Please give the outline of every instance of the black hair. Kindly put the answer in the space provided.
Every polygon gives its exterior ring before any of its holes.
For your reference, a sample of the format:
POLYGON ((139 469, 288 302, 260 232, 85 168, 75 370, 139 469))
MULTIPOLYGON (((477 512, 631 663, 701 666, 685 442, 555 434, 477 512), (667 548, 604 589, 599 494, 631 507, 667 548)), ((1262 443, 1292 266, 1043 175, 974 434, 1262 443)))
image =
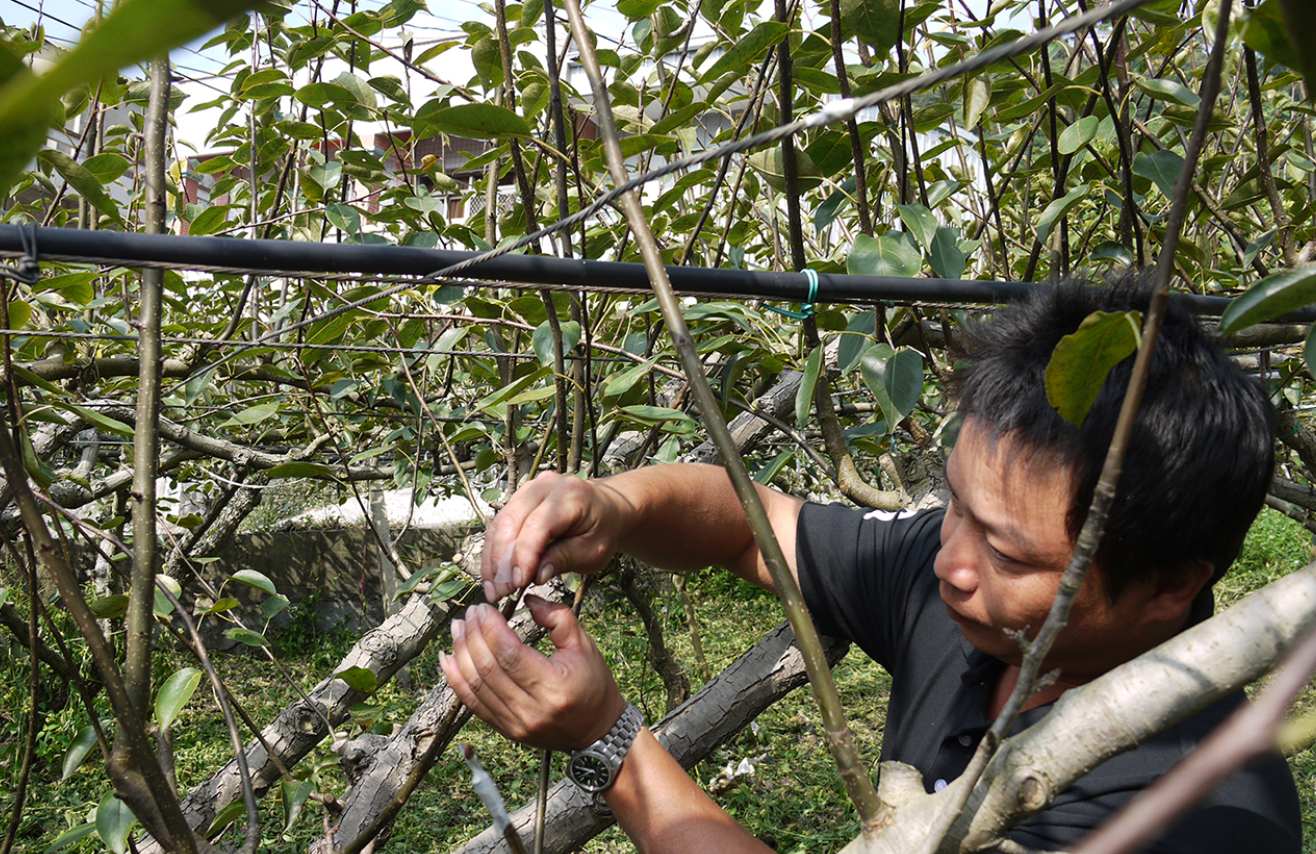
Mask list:
MULTIPOLYGON (((1096 561, 1112 603, 1134 581, 1172 578, 1201 560, 1213 566, 1212 585, 1222 577, 1241 549, 1247 531, 1261 508, 1273 471, 1274 412, 1260 384, 1243 373, 1188 312, 1171 301, 1159 334, 1148 380, 1096 561)), ((966 334, 972 364, 956 378, 960 412, 996 442, 1003 438, 1068 470, 1076 487, 1067 518, 1070 537, 1076 537, 1090 506, 1136 356, 1129 356, 1112 369, 1081 428, 1063 419, 1047 400, 1044 374, 1056 344, 1094 311, 1147 311, 1150 299, 1149 281, 1130 272, 1102 288, 1074 281, 1035 292, 1031 297, 996 311, 988 321, 972 324, 966 334)))

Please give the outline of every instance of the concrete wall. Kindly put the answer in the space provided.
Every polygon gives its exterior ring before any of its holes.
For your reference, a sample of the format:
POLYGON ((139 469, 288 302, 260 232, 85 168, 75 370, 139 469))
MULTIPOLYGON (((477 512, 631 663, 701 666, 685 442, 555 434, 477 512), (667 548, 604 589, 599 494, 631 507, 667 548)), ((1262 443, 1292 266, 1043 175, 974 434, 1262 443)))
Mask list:
MULTIPOLYGON (((319 628, 329 628, 342 624, 353 632, 379 624, 386 616, 381 576, 381 546, 367 527, 330 530, 302 530, 237 534, 219 559, 204 566, 203 576, 225 596, 236 597, 242 604, 240 613, 247 626, 259 629, 263 622, 258 604, 267 597, 262 591, 225 579, 241 569, 255 570, 268 577, 293 606, 272 621, 275 630, 291 621, 288 613, 312 595, 319 628)), ((397 551, 412 571, 451 561, 461 540, 477 528, 465 527, 442 529, 411 529, 396 540, 397 551)), ((203 638, 222 649, 232 645, 221 635, 232 625, 208 616, 204 621, 203 638)), ((196 581, 185 585, 184 602, 203 589, 196 581)))

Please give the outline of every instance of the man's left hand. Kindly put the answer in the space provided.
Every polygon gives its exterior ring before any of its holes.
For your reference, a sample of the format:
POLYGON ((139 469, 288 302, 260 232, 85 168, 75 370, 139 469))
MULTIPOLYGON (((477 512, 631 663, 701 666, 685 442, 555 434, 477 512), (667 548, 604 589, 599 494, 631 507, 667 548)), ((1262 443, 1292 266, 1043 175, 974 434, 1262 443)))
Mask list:
POLYGON ((473 713, 503 735, 534 747, 566 752, 586 747, 607 733, 627 706, 603 657, 568 606, 528 595, 525 600, 536 623, 547 630, 556 651, 548 658, 521 641, 494 607, 476 604, 467 609, 463 619, 452 622, 453 653, 441 656, 440 664, 450 686, 473 713))

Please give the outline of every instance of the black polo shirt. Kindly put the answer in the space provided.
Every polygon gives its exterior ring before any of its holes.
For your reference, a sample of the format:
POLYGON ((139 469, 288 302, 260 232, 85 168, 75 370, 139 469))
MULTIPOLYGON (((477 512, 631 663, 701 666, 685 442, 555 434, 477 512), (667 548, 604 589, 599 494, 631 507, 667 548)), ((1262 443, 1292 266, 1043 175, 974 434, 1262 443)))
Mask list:
MULTIPOLYGON (((991 691, 1005 664, 971 646, 945 611, 932 565, 940 546, 939 530, 944 510, 902 514, 809 504, 802 509, 797 528, 797 562, 802 593, 820 632, 854 642, 893 676, 880 758, 904 762, 920 770, 929 793, 960 776, 991 723, 986 717, 991 691)), ((1241 851, 1294 854, 1301 850, 1301 816, 1288 763, 1278 756, 1259 761, 1224 781, 1203 802, 1146 851, 1192 854, 1236 854, 1241 851)), ((1189 718, 1154 739, 1099 766, 1058 796, 1053 806, 1011 828, 1010 838, 1031 849, 1053 850, 1070 847, 1183 757, 1244 699, 1240 692, 1189 718)), ((1190 624, 1208 619, 1214 606, 1208 590, 1193 605, 1190 624)), ((1024 730, 1046 714, 1049 704, 1022 713, 1010 734, 1024 730)))

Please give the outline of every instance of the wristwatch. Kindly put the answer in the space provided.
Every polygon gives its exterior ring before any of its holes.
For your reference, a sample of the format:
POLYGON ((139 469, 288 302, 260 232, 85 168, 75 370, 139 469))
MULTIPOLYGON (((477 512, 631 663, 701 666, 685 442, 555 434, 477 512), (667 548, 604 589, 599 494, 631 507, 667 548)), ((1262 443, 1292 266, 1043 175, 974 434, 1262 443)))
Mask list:
POLYGON ((602 792, 611 786, 621 766, 623 760, 643 724, 643 716, 634 705, 629 703, 618 720, 606 734, 587 747, 571 753, 566 773, 570 780, 585 791, 592 793, 602 792))

